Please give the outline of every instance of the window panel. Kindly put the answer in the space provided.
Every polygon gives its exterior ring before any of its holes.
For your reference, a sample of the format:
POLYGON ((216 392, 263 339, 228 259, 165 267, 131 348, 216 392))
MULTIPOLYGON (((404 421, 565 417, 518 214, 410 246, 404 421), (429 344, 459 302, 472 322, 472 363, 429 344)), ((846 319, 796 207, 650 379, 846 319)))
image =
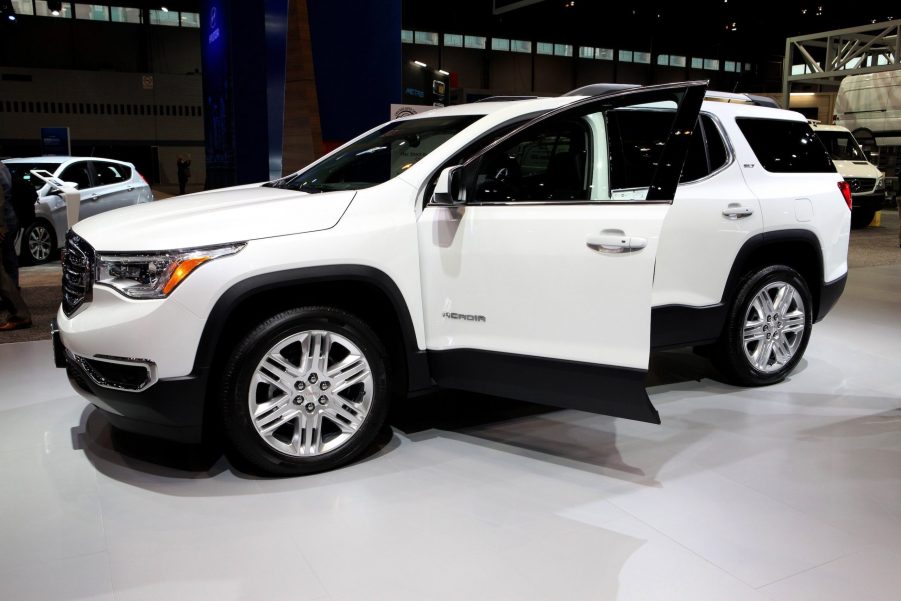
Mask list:
POLYGON ((475 36, 465 35, 464 38, 464 45, 466 48, 479 49, 483 50, 486 49, 487 38, 482 36, 475 36))
POLYGON ((171 26, 179 26, 179 13, 175 11, 149 10, 150 24, 154 25, 171 26))
POLYGON ((401 30, 401 39, 402 43, 413 43, 414 39, 414 35, 412 30, 401 30))
POLYGON ((511 51, 520 53, 524 53, 531 54, 532 50, 532 42, 523 40, 511 40, 511 51))
POLYGON ((554 43, 554 55, 561 56, 572 57, 573 53, 573 46, 565 44, 558 44, 554 43))
POLYGON ((69 166, 60 174, 59 179, 65 182, 72 182, 78 185, 78 190, 84 190, 92 187, 88 170, 88 165, 86 161, 79 161, 69 166))
POLYGON ((537 42, 536 53, 542 55, 553 55, 554 51, 554 44, 546 42, 537 42))
POLYGON ((807 173, 834 172, 835 168, 824 145, 806 122, 742 117, 735 119, 762 167, 767 171, 781 173, 807 173))
POLYGON ((583 47, 585 46, 579 48, 579 57, 581 58, 590 59, 594 59, 595 49, 592 47, 583 47))
POLYGON ((34 15, 34 6, 32 0, 12 0, 11 3, 13 8, 17 14, 22 15, 34 15))
POLYGON ((430 32, 414 31, 414 42, 417 44, 427 45, 431 45, 435 46, 439 45, 439 38, 438 33, 434 32, 430 32))
POLYGON ((650 64, 651 60, 651 54, 647 52, 634 52, 633 54, 634 62, 642 64, 650 64))
POLYGON ((463 34, 444 34, 444 46, 449 47, 463 47, 463 34))
POLYGON ((71 3, 63 2, 61 6, 62 9, 58 15, 53 15, 49 9, 46 0, 36 0, 35 5, 35 14, 38 16, 43 16, 63 18, 72 18, 71 3))
POLYGON ((719 59, 704 59, 703 63, 704 65, 703 69, 710 70, 719 70, 719 59))
POLYGON ((185 12, 180 12, 181 26, 183 27, 196 28, 200 28, 200 17, 199 13, 185 12))
POLYGON ((610 61, 614 60, 614 50, 607 48, 595 48, 595 57, 600 60, 606 60, 610 61))
POLYGON ((667 66, 669 65, 669 55, 658 55, 656 64, 658 65, 667 66))
POLYGON ((691 68, 694 69, 699 69, 703 68, 703 59, 701 58, 692 58, 691 61, 691 68))
POLYGON ((109 21, 109 7, 104 5, 92 4, 74 4, 76 19, 100 21, 109 21))
POLYGON ((633 51, 629 50, 619 50, 618 55, 618 60, 621 62, 633 62, 633 51))
POLYGON ((510 51, 510 40, 503 38, 491 38, 491 49, 497 51, 510 51))
POLYGON ((686 57, 677 55, 670 55, 670 66, 683 68, 686 67, 686 57))
POLYGON ((110 8, 111 14, 111 19, 113 22, 126 23, 132 23, 139 24, 143 22, 142 10, 138 8, 118 7, 115 6, 110 8))

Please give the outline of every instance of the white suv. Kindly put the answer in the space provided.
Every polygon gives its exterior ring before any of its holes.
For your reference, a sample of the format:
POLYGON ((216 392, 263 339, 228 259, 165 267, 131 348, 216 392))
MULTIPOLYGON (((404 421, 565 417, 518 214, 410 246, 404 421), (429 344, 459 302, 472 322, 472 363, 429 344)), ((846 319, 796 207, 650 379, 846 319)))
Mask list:
POLYGON ((364 451, 382 426, 391 399, 436 387, 473 391, 659 423, 644 386, 651 348, 716 345, 715 359, 729 381, 748 386, 779 382, 799 363, 814 324, 832 308, 845 286, 850 217, 848 188, 801 114, 754 105, 748 96, 705 101, 706 83, 692 82, 555 98, 469 104, 437 110, 380 125, 288 178, 127 208, 78 223, 69 234, 65 263, 65 295, 54 339, 57 363, 115 427, 186 441, 221 434, 230 453, 258 471, 275 474, 304 474, 345 464, 364 451))

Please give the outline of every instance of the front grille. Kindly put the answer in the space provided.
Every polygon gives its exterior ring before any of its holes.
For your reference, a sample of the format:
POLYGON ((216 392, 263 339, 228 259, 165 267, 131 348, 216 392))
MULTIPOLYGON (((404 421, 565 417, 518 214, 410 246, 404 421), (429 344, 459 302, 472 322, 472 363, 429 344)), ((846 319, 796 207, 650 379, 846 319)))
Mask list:
POLYGON ((875 178, 846 178, 852 193, 866 193, 871 192, 875 188, 876 180, 875 178))
POLYGON ((93 274, 94 268, 94 249, 85 241, 70 231, 67 236, 63 265, 62 285, 63 293, 63 311, 67 317, 71 317, 83 303, 88 302, 92 299, 93 274))

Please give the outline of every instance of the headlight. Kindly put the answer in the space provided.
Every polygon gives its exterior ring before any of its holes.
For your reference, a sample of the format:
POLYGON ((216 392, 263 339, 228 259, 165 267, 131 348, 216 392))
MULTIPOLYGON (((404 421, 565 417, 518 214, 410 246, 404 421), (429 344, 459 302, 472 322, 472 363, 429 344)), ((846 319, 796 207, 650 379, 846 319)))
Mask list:
POLYGON ((129 254, 99 253, 96 259, 95 283, 109 286, 128 297, 140 299, 157 299, 167 297, 191 272, 204 263, 217 258, 237 253, 244 248, 245 242, 230 245, 153 253, 129 254))
POLYGON ((875 189, 876 191, 880 191, 885 189, 885 176, 883 175, 878 178, 876 182, 876 186, 875 189))

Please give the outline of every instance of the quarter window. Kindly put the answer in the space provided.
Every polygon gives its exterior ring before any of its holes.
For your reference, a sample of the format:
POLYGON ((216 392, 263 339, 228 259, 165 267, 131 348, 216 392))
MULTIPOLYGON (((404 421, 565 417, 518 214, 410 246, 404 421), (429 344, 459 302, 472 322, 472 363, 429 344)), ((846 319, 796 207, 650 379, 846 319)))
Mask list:
POLYGON ((737 118, 736 122, 750 145, 761 166, 767 171, 779 173, 806 173, 835 172, 835 168, 825 147, 806 122, 770 119, 750 118, 737 118))
POLYGON ((131 169, 125 166, 117 164, 102 162, 94 162, 95 174, 98 186, 110 185, 127 181, 131 176, 131 169))

